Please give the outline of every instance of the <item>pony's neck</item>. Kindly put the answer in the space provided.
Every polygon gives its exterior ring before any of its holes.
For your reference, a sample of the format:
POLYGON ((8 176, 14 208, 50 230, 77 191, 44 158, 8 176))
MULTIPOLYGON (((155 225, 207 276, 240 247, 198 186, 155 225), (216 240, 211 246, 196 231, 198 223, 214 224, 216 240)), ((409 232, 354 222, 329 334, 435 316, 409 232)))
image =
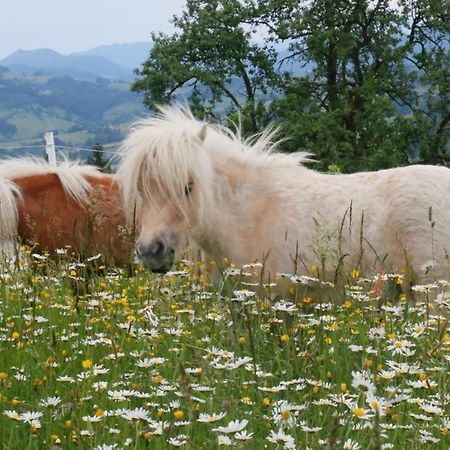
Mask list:
POLYGON ((226 257, 237 264, 244 264, 250 261, 242 259, 247 257, 251 259, 255 258, 255 251, 251 247, 252 238, 254 234, 259 234, 265 216, 269 209, 275 207, 274 194, 269 194, 270 178, 270 171, 258 169, 234 162, 228 161, 215 166, 216 176, 212 192, 204 209, 204 214, 195 228, 194 235, 197 242, 211 258, 219 261, 226 257))

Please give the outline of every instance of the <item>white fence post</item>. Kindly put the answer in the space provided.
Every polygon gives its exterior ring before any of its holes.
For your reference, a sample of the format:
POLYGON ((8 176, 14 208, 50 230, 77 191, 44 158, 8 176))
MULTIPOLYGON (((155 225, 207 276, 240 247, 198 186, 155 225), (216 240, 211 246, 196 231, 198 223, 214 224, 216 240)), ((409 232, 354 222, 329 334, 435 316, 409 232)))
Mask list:
POLYGON ((57 166, 55 148, 53 132, 46 132, 44 136, 44 138, 46 142, 46 152, 48 156, 49 165, 55 167, 57 166))

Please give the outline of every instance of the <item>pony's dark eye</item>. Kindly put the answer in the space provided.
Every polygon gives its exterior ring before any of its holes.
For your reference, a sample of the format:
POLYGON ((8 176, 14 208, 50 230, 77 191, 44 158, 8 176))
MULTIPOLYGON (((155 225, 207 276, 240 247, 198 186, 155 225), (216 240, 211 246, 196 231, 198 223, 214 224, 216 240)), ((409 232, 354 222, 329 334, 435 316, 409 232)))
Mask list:
POLYGON ((188 196, 192 193, 193 187, 193 182, 190 182, 186 187, 185 185, 185 189, 184 191, 186 196, 188 196))

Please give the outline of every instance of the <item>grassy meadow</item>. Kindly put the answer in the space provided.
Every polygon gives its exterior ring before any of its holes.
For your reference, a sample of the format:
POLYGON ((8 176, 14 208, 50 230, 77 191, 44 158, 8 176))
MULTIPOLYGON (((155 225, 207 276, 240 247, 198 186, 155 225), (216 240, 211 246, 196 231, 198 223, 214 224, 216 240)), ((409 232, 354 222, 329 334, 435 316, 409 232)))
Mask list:
POLYGON ((224 447, 253 449, 450 449, 450 301, 446 296, 447 282, 415 287, 415 301, 403 295, 395 302, 390 299, 391 285, 403 283, 401 274, 366 279, 354 269, 344 288, 333 288, 314 278, 284 275, 298 295, 298 301, 270 297, 271 286, 265 286, 266 294, 257 294, 250 275, 259 268, 251 265, 240 271, 229 264, 219 285, 212 286, 204 275, 198 275, 197 266, 183 261, 173 272, 158 277, 138 268, 132 276, 126 270, 110 269, 90 270, 93 261, 78 263, 63 253, 56 262, 41 254, 30 254, 18 262, 21 268, 4 265, 0 271, 0 441, 3 449, 168 449, 178 447, 197 450, 224 447))

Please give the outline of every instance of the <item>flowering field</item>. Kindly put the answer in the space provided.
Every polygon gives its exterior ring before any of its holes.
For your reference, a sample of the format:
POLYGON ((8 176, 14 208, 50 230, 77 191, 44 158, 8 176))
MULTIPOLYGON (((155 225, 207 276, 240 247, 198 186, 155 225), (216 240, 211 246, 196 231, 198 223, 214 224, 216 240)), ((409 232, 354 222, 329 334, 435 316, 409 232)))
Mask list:
POLYGON ((401 284, 400 275, 367 280, 354 270, 345 289, 333 289, 312 278, 285 276, 300 295, 297 302, 259 297, 244 280, 256 268, 249 266, 242 273, 230 267, 224 275, 224 282, 214 288, 202 277, 195 277, 188 263, 164 276, 154 276, 139 270, 132 276, 120 270, 91 271, 87 266, 63 259, 58 264, 34 254, 34 267, 21 270, 3 268, 0 272, 0 426, 2 449, 46 449, 169 448, 213 449, 221 446, 252 449, 406 449, 450 449, 450 302, 445 296, 447 282, 415 287, 415 303, 402 296, 397 304, 388 299, 394 283, 401 284))

